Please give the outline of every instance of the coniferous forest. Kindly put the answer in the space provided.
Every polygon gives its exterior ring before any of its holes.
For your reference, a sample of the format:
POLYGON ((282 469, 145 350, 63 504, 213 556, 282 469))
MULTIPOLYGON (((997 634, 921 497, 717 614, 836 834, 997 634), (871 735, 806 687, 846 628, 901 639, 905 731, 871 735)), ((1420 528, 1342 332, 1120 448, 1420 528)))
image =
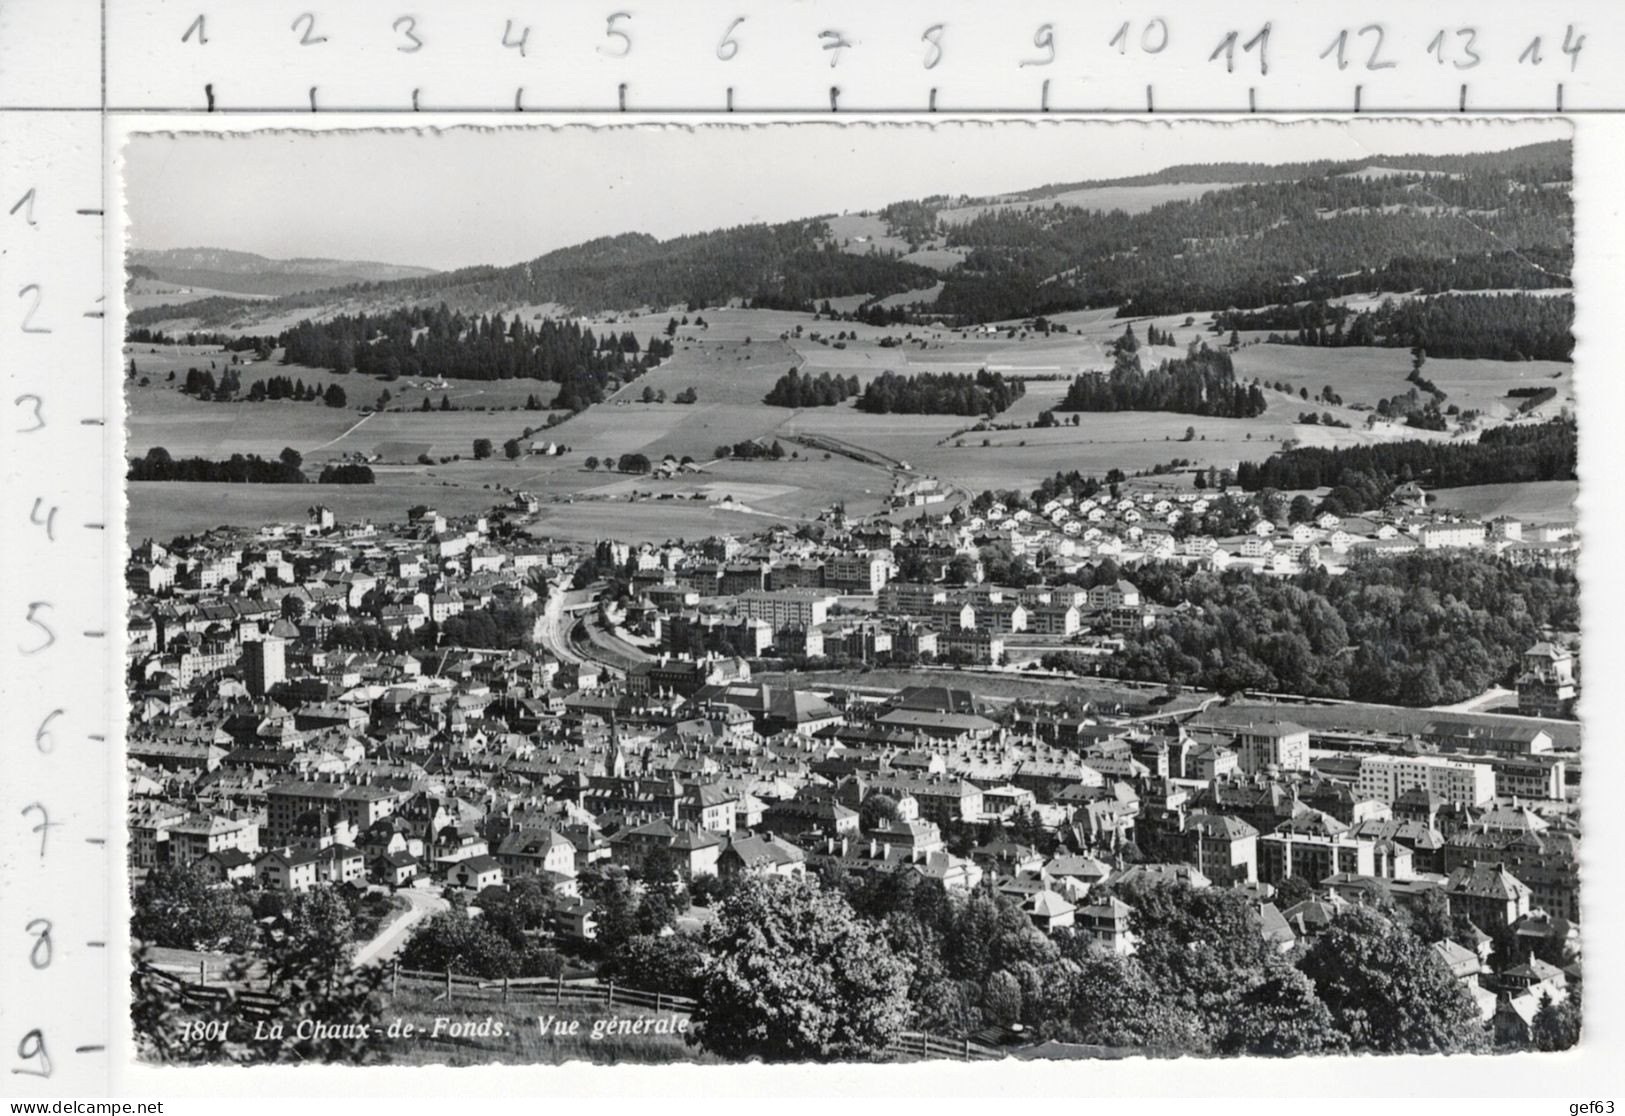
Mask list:
POLYGON ((856 402, 857 408, 870 413, 943 414, 970 416, 992 416, 1006 409, 1025 393, 1025 382, 983 369, 974 374, 932 373, 898 374, 889 370, 867 384, 856 402))
POLYGON ((763 400, 768 405, 793 408, 836 405, 859 393, 859 381, 855 374, 848 377, 832 376, 827 372, 803 376, 795 367, 778 379, 763 400))
POLYGON ((1319 301, 1269 307, 1252 311, 1225 311, 1214 316, 1215 327, 1219 332, 1269 330, 1268 342, 1322 347, 1381 346, 1424 349, 1430 357, 1570 361, 1574 342, 1571 330, 1574 310, 1572 294, 1543 296, 1522 292, 1506 293, 1453 293, 1401 301, 1387 300, 1372 309, 1356 312, 1347 307, 1319 301))
POLYGON ((1087 373, 1075 378, 1056 411, 1163 411, 1227 417, 1253 417, 1264 412, 1266 404, 1261 388, 1237 381, 1229 352, 1193 346, 1185 357, 1164 361, 1149 371, 1142 368, 1138 353, 1120 343, 1114 367, 1106 374, 1087 373))
POLYGON ((1413 479, 1435 489, 1487 484, 1577 479, 1577 427, 1574 419, 1566 417, 1537 425, 1495 427, 1482 432, 1476 442, 1442 442, 1410 440, 1345 447, 1300 447, 1274 454, 1261 463, 1242 462, 1234 476, 1239 487, 1252 492, 1264 489, 1303 490, 1325 487, 1349 490, 1360 498, 1344 500, 1345 510, 1354 512, 1380 505, 1396 485, 1413 479))
MULTIPOLYGON (((1138 213, 1084 208, 1051 200, 1081 185, 1038 187, 961 220, 946 220, 947 197, 899 202, 879 211, 893 233, 913 246, 935 238, 964 253, 961 263, 940 273, 888 252, 844 252, 822 218, 723 229, 660 240, 641 232, 598 238, 507 267, 479 266, 444 273, 336 288, 359 298, 445 304, 466 314, 555 301, 580 313, 684 304, 695 309, 735 300, 761 307, 811 309, 823 300, 863 294, 871 301, 944 282, 936 301, 911 308, 919 316, 958 322, 1000 321, 1075 309, 1116 306, 1124 317, 1184 313, 1196 308, 1252 308, 1382 290, 1427 293, 1568 287, 1572 263, 1571 144, 1558 142, 1443 159, 1415 157, 1278 167, 1250 165, 1173 168, 1125 182, 1212 182, 1216 188, 1196 199, 1166 202, 1138 213), (1393 173, 1354 174, 1375 164, 1393 173)), ((330 304, 333 291, 308 291, 265 302, 213 297, 178 307, 146 307, 129 316, 135 327, 184 316, 209 329, 260 312, 330 304)))

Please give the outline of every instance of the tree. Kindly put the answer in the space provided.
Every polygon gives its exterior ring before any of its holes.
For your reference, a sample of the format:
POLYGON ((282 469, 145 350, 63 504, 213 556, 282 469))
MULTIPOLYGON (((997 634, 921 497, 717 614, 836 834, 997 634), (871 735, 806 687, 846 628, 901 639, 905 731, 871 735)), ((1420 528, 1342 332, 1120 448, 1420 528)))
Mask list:
POLYGON ((347 397, 343 388, 336 384, 330 384, 323 396, 324 405, 334 408, 343 408, 347 406, 347 397))
POLYGON ((1348 1038, 1336 1028, 1329 1010, 1316 994, 1314 986, 1302 973, 1283 962, 1274 962, 1266 976, 1241 996, 1227 1032, 1222 1037, 1219 1048, 1222 1053, 1282 1056, 1310 1053, 1331 1053, 1346 1050, 1348 1038))
POLYGON ((523 450, 519 439, 515 438, 510 438, 505 442, 503 447, 505 456, 511 460, 519 458, 522 454, 523 450))
POLYGON ((491 978, 519 975, 519 958, 509 941, 483 920, 470 919, 466 907, 458 907, 436 914, 414 931, 401 954, 401 962, 404 967, 426 971, 453 971, 460 974, 491 978))
POLYGON ((1471 1052, 1482 1048, 1486 1039, 1476 1003, 1429 946, 1379 913, 1362 906, 1343 912, 1316 939, 1299 966, 1330 1011, 1336 1027, 1349 1038, 1352 1049, 1392 1053, 1471 1052))
POLYGON ((257 941, 257 928, 247 904, 231 889, 215 888, 196 865, 181 866, 160 864, 151 869, 132 897, 131 937, 149 945, 190 950, 248 950, 257 941))
POLYGON ((478 438, 473 441, 472 449, 474 460, 482 460, 491 457, 493 452, 493 444, 490 438, 478 438))
POLYGON ((292 469, 296 470, 302 467, 303 461, 302 455, 297 451, 290 447, 285 447, 279 455, 279 460, 285 465, 292 469))
POLYGON ((721 905, 707 943, 713 955, 702 972, 695 1021, 701 1046, 733 1060, 757 1057, 770 1061, 875 1059, 883 1055, 906 1022, 909 966, 894 955, 874 927, 858 919, 843 897, 823 890, 815 878, 792 879, 772 876, 745 880, 721 905))
POLYGON ((600 464, 599 458, 595 455, 589 455, 584 462, 585 467, 590 471, 596 471, 600 464))
POLYGON ((1074 1041, 1120 1047, 1158 1047, 1186 1054, 1206 1052, 1208 1039, 1199 1019, 1166 1001, 1161 991, 1133 958, 1124 957, 1091 945, 1079 962, 1080 968, 1070 987, 1070 1036, 1074 1041))
POLYGON ((700 992, 700 973, 712 958, 703 941, 693 934, 675 933, 666 935, 648 934, 637 935, 625 941, 606 962, 602 973, 620 984, 639 990, 694 997, 700 992))
POLYGON ((882 824, 898 821, 900 817, 899 806, 895 799, 885 793, 872 793, 860 803, 860 821, 864 830, 872 830, 882 824))
POLYGON ((1544 994, 1532 1024, 1532 1042, 1537 1050, 1549 1052, 1570 1049, 1578 1043, 1582 1027, 1582 985, 1575 983, 1570 986, 1568 994, 1561 1002, 1554 1002, 1549 994, 1544 994))

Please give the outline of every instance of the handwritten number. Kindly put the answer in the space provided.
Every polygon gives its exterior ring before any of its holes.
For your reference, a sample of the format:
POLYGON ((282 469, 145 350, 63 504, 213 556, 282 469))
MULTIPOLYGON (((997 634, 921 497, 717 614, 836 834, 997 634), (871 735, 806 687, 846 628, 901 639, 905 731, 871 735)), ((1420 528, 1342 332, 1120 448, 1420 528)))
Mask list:
POLYGON ((199 14, 182 35, 181 42, 187 42, 196 33, 199 45, 206 45, 208 41, 205 28, 205 18, 204 14, 199 14))
POLYGON ((825 40, 822 49, 830 52, 830 65, 833 69, 838 63, 842 50, 852 45, 839 30, 826 30, 819 33, 819 39, 825 40))
POLYGON ((58 509, 55 505, 51 506, 43 519, 39 517, 44 498, 36 497, 30 515, 30 522, 34 525, 44 527, 48 540, 55 542, 54 527, 55 519, 58 509))
POLYGON ((1574 24, 1569 24, 1566 28, 1562 52, 1570 56, 1571 62, 1571 72, 1577 67, 1579 54, 1584 44, 1586 37, 1583 33, 1576 36, 1574 24))
POLYGON ((945 24, 939 23, 926 28, 920 39, 927 43, 929 48, 926 53, 924 61, 924 69, 934 69, 941 61, 943 54, 942 38, 945 30, 945 24))
MULTIPOLYGON (((1385 31, 1381 25, 1371 24, 1359 29, 1358 35, 1374 34, 1375 38, 1365 65, 1368 72, 1398 67, 1396 61, 1379 59, 1385 39, 1385 31)), ((1322 60, 1335 52, 1338 70, 1346 69, 1348 62, 1346 55, 1349 33, 1345 27, 1319 56, 1322 60)))
POLYGON ((14 406, 24 406, 26 400, 33 413, 34 425, 30 427, 22 427, 16 428, 16 433, 23 434, 36 432, 46 426, 42 411, 42 398, 36 394, 26 393, 14 398, 14 406))
POLYGON ((34 227, 37 223, 34 218, 33 213, 36 194, 36 189, 31 187, 8 212, 14 216, 20 209, 24 210, 24 216, 26 224, 34 227))
MULTIPOLYGON (((1169 40, 1169 29, 1165 20, 1158 17, 1149 21, 1143 29, 1140 39, 1140 47, 1143 52, 1150 54, 1159 54, 1167 47, 1169 40)), ((1120 55, 1126 54, 1131 22, 1125 21, 1107 45, 1117 47, 1120 55)))
POLYGON ((28 923, 26 928, 27 932, 35 935, 35 941, 30 951, 30 961, 33 968, 37 970, 48 968, 53 958, 53 947, 51 935, 52 923, 46 918, 35 918, 28 923))
POLYGON ((43 754, 49 754, 55 750, 55 737, 54 732, 50 727, 56 719, 64 714, 64 709, 58 708, 53 710, 43 719, 36 732, 35 739, 36 749, 43 754))
POLYGON ((1543 61, 1541 53, 1542 38, 1537 34, 1518 57, 1518 63, 1531 63, 1537 66, 1541 65, 1543 61))
POLYGON ((49 1078, 53 1069, 51 1060, 47 1054, 42 1032, 37 1028, 29 1031, 24 1035, 17 1048, 18 1055, 24 1062, 37 1061, 37 1066, 22 1066, 13 1068, 12 1073, 49 1078))
POLYGON ((632 19, 631 12, 619 11, 607 16, 605 38, 615 38, 620 40, 619 50, 606 49, 605 45, 600 45, 597 49, 599 53, 611 57, 626 57, 632 49, 632 39, 627 32, 617 27, 617 21, 632 19))
POLYGON ((45 857, 49 829, 61 826, 63 823, 50 821, 47 810, 39 802, 34 802, 23 808, 22 814, 25 818, 32 812, 37 812, 41 818, 40 823, 34 826, 31 831, 40 835, 40 854, 41 858, 45 857))
MULTIPOLYGON (((1452 64, 1458 70, 1472 69, 1482 61, 1481 55, 1476 50, 1477 28, 1465 27, 1456 29, 1455 36, 1466 40, 1461 49, 1466 58, 1454 60, 1452 64)), ((1446 61, 1445 52, 1446 31, 1442 28, 1430 42, 1426 51, 1435 55, 1439 64, 1443 65, 1446 61)))
MULTIPOLYGON (((1271 25, 1266 22, 1256 35, 1242 45, 1243 52, 1252 52, 1256 46, 1258 51, 1261 76, 1268 74, 1267 48, 1271 25)), ((1220 42, 1210 56, 1209 61, 1216 61, 1222 54, 1225 59, 1227 72, 1234 72, 1234 63, 1235 49, 1240 36, 1238 31, 1230 31, 1220 42)))
POLYGON ((301 46, 316 45, 327 41, 327 36, 318 36, 314 34, 315 20, 315 13, 305 12, 298 16, 291 25, 290 30, 299 30, 301 24, 305 25, 299 42, 301 46))
POLYGON ((1359 34, 1363 36, 1369 33, 1375 33, 1375 38, 1366 65, 1366 70, 1373 71, 1397 67, 1397 62, 1392 60, 1378 61, 1385 39, 1385 32, 1383 26, 1376 24, 1372 24, 1361 28, 1359 34))
POLYGON ((42 620, 37 616, 40 610, 53 608, 49 602, 34 601, 29 604, 26 616, 26 622, 33 625, 42 632, 44 637, 42 641, 34 647, 30 649, 19 647, 23 654, 34 655, 47 649, 56 642, 54 631, 42 620))
POLYGON ((740 48, 738 41, 733 38, 733 34, 746 19, 743 15, 733 20, 716 48, 717 57, 723 61, 729 61, 737 55, 740 48))
POLYGON ((1462 49, 1468 60, 1464 62, 1455 63, 1456 69, 1470 69, 1479 64, 1481 58, 1474 48, 1478 33, 1476 28, 1464 28, 1457 31, 1458 37, 1465 37, 1467 41, 1463 45, 1462 49))
POLYGON ((23 333, 46 334, 52 332, 49 328, 32 325, 33 319, 39 308, 42 300, 42 290, 39 284, 29 284, 19 289, 18 298, 26 298, 32 293, 33 300, 29 308, 25 313, 21 327, 23 333))
POLYGON ((506 48, 517 48, 522 57, 526 57, 528 40, 531 28, 527 24, 517 41, 512 39, 513 25, 512 20, 507 20, 501 44, 506 48))
POLYGON ((407 15, 399 18, 392 24, 392 29, 401 33, 412 42, 408 45, 397 45, 397 51, 407 53, 415 53, 423 48, 424 42, 416 33, 416 24, 415 17, 407 15))
POLYGON ((1031 66, 1046 66, 1051 64, 1055 61, 1056 53, 1053 28, 1052 24, 1046 23, 1039 26, 1033 37, 1033 44, 1040 49, 1048 51, 1047 57, 1036 59, 1029 59, 1023 60, 1018 64, 1022 67, 1031 66))

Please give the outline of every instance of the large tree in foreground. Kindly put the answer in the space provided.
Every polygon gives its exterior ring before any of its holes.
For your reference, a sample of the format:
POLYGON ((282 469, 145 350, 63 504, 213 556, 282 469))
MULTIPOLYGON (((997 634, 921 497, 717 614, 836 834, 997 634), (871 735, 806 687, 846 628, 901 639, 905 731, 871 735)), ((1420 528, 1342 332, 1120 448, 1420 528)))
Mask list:
POLYGON ((721 904, 708 944, 713 957, 700 974, 696 1020, 700 1045, 727 1058, 776 1061, 873 1059, 882 1055, 906 1022, 910 966, 894 956, 877 928, 858 918, 841 895, 823 890, 815 878, 762 877, 746 880, 721 904))
POLYGON ((1319 935, 1299 966, 1330 1011, 1335 1025, 1348 1036, 1354 1049, 1393 1053, 1450 1053, 1480 1050, 1485 1042, 1484 1028, 1473 998, 1426 943, 1374 910, 1358 907, 1337 916, 1331 927, 1319 935))

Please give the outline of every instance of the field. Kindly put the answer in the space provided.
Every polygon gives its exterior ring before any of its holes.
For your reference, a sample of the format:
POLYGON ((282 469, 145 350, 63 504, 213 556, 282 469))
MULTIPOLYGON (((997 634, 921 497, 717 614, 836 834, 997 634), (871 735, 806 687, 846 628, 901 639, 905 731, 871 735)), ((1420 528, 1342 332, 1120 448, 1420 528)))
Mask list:
MULTIPOLYGON (((1405 392, 1411 364, 1410 351, 1400 348, 1319 348, 1290 345, 1255 344, 1245 346, 1234 355, 1237 374, 1270 382, 1283 381, 1295 388, 1307 387, 1313 397, 1327 384, 1348 403, 1363 403, 1373 406, 1381 399, 1405 392)), ((1470 360, 1429 358, 1421 373, 1448 394, 1447 402, 1497 418, 1506 418, 1515 410, 1517 401, 1506 399, 1507 390, 1518 387, 1557 387, 1558 397, 1538 410, 1535 417, 1553 414, 1563 406, 1574 406, 1572 366, 1563 362, 1470 360)))
POLYGON ((1483 518, 1507 515, 1530 523, 1573 522, 1576 517, 1576 500, 1579 494, 1579 481, 1551 481, 1516 484, 1496 484, 1437 490, 1431 493, 1432 501, 1438 508, 1467 513, 1483 518))
MULTIPOLYGON (((1066 414, 1055 428, 1035 425, 1077 374, 1110 366, 1109 346, 1126 325, 1108 309, 1056 315, 1069 331, 1044 335, 1011 323, 994 331, 929 327, 878 327, 816 320, 807 313, 713 308, 676 329, 674 356, 606 401, 535 437, 570 447, 564 456, 500 460, 502 442, 543 425, 547 413, 521 410, 528 394, 550 402, 557 385, 533 381, 381 381, 266 361, 239 365, 245 386, 272 374, 343 386, 350 399, 345 410, 308 402, 210 403, 178 392, 188 367, 221 369, 230 355, 200 347, 127 346, 138 372, 128 387, 130 454, 161 444, 174 456, 274 455, 289 445, 314 465, 355 453, 378 458, 379 484, 364 490, 197 485, 136 485, 130 516, 132 538, 269 519, 298 520, 318 498, 344 516, 400 517, 411 504, 428 501, 450 514, 487 507, 522 489, 544 501, 535 531, 571 539, 696 537, 803 521, 841 500, 856 514, 876 511, 899 476, 935 475, 960 499, 983 489, 1028 489, 1060 469, 1101 476, 1114 466, 1132 474, 1180 458, 1223 468, 1265 457, 1290 439, 1307 445, 1349 445, 1401 438, 1449 438, 1387 422, 1364 428, 1369 412, 1352 408, 1405 390, 1410 354, 1400 349, 1318 349, 1264 344, 1246 345, 1235 355, 1240 374, 1317 393, 1328 382, 1346 403, 1335 407, 1268 390, 1268 411, 1252 420, 1150 412, 1066 414), (797 411, 762 403, 773 383, 791 367, 869 380, 886 370, 970 373, 985 367, 1026 379, 1027 394, 994 423, 1011 428, 973 431, 973 416, 868 415, 848 404, 797 411), (701 472, 661 480, 589 471, 586 459, 614 460, 627 453, 694 460, 701 472), (716 447, 758 438, 783 444, 783 461, 717 461, 716 447), (797 436, 815 436, 872 456, 865 461, 797 444, 797 436), (1304 410, 1330 411, 1350 428, 1296 423, 1304 410), (491 438, 500 459, 470 461, 475 438, 491 438), (422 412, 416 407, 447 395, 464 410, 422 412), (387 388, 393 396, 385 412, 363 411, 387 388), (642 403, 644 389, 666 392, 666 403, 642 403), (671 401, 688 387, 699 393, 694 405, 671 401), (462 460, 421 466, 422 453, 462 460)), ((1424 370, 1460 405, 1504 416, 1508 387, 1554 383, 1562 393, 1544 412, 1571 398, 1568 364, 1430 359, 1424 370)), ((1146 363, 1175 356, 1193 339, 1213 340, 1207 314, 1150 318, 1178 344, 1141 350, 1146 363)), ((663 335, 672 311, 607 316, 589 324, 596 330, 663 335)), ((1486 494, 1516 512, 1539 498, 1486 494)), ((1148 319, 1134 322, 1142 341, 1148 319)))

